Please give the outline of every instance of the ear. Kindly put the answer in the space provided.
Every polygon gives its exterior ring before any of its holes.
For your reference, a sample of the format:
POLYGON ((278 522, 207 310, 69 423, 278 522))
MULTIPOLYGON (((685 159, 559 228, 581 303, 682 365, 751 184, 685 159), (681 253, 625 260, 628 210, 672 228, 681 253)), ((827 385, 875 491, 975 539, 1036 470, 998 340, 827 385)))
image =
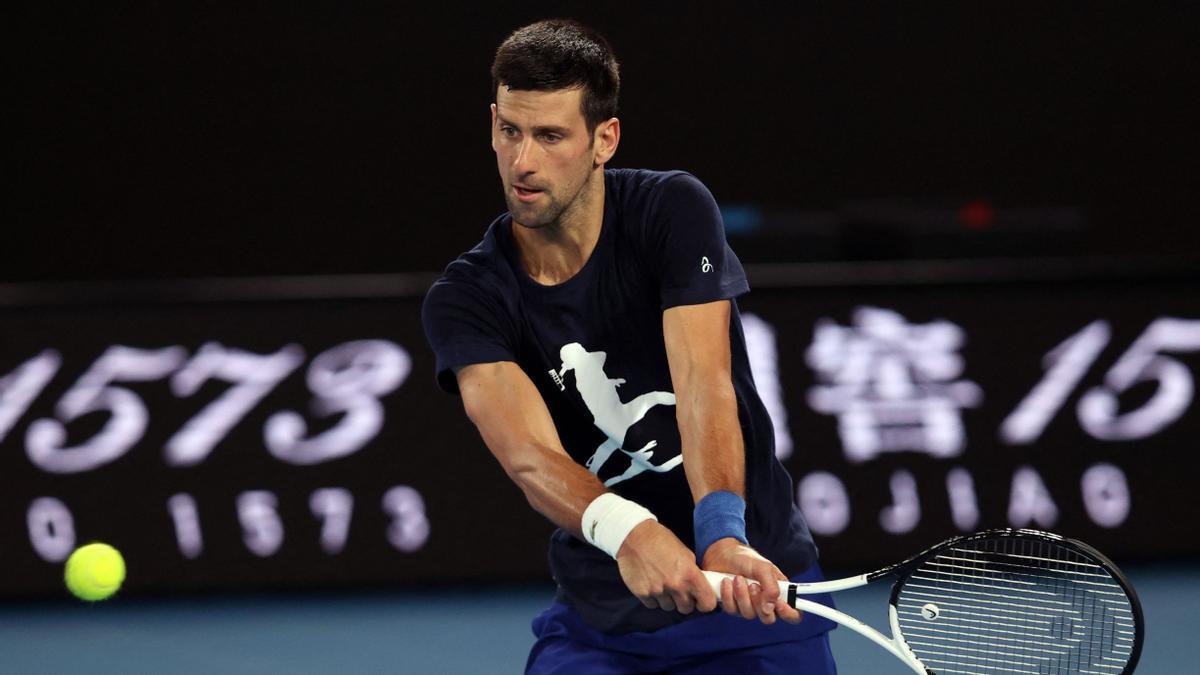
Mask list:
POLYGON ((490 112, 491 122, 489 134, 491 145, 494 152, 496 149, 496 139, 495 134, 497 114, 497 107, 495 103, 491 103, 490 106, 490 112))
POLYGON ((597 125, 593 140, 595 149, 594 162, 595 166, 605 165, 614 155, 619 144, 620 136, 620 122, 618 118, 614 117, 597 125))

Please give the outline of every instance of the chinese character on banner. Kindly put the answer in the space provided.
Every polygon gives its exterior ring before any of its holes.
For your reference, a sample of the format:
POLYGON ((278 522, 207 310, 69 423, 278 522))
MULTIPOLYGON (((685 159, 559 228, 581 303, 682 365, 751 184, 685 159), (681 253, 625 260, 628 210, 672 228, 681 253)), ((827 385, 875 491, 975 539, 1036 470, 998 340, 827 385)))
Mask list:
POLYGON ((965 366, 957 351, 965 341, 964 330, 949 321, 939 320, 924 324, 909 324, 901 314, 882 308, 860 307, 853 312, 853 326, 843 326, 830 319, 819 319, 805 359, 816 372, 820 383, 808 391, 808 404, 819 413, 839 416, 839 432, 847 458, 854 462, 865 462, 885 452, 916 451, 940 458, 960 455, 966 445, 960 409, 979 406, 984 394, 976 383, 960 378, 965 366))

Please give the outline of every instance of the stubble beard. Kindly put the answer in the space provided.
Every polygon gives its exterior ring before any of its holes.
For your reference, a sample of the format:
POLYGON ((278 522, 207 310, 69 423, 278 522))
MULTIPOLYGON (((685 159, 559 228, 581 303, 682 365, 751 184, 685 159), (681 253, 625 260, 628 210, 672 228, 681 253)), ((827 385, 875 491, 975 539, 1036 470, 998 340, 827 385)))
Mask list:
POLYGON ((546 204, 532 204, 521 202, 511 193, 513 188, 509 187, 505 197, 509 211, 515 221, 521 226, 531 229, 538 229, 556 226, 560 222, 562 214, 570 204, 561 203, 547 191, 542 193, 545 199, 546 204))
POLYGON ((560 199, 548 190, 541 192, 545 199, 545 204, 530 204, 519 201, 512 192, 512 185, 506 186, 505 200, 514 221, 526 229, 535 229, 556 228, 562 225, 564 217, 583 206, 586 199, 586 193, 589 183, 590 175, 585 175, 572 195, 566 200, 560 199))

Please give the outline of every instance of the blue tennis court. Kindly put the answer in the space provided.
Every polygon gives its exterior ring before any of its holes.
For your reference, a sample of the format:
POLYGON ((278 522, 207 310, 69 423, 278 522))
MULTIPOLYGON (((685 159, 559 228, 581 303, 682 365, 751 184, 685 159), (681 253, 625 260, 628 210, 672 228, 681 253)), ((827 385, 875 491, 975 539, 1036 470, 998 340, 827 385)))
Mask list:
MULTIPOLYGON (((90 606, 72 602, 9 604, 0 607, 0 672, 97 675, 143 673, 186 675, 288 673, 435 673, 439 674, 520 673, 532 639, 528 620, 551 598, 551 587, 525 587, 373 593, 115 601, 90 606)), ((1200 567, 1152 567, 1127 570, 1143 602, 1148 629, 1138 675, 1177 675, 1194 672, 1200 650, 1190 625, 1200 601, 1200 567)), ((834 632, 833 645, 844 675, 882 675, 908 672, 892 657, 847 629, 834 632)), ((838 594, 841 608, 886 632, 887 583, 838 594)))

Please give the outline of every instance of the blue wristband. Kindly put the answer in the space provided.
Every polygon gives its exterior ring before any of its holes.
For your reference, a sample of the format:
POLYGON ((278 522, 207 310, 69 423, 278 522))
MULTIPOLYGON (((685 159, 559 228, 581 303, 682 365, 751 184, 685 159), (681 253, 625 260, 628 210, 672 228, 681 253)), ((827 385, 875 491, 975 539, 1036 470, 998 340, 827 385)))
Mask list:
POLYGON ((697 562, 701 562, 708 547, 721 538, 732 537, 744 544, 748 543, 745 532, 745 501, 738 495, 728 491, 715 491, 705 496, 696 504, 693 517, 695 540, 695 550, 697 562))

